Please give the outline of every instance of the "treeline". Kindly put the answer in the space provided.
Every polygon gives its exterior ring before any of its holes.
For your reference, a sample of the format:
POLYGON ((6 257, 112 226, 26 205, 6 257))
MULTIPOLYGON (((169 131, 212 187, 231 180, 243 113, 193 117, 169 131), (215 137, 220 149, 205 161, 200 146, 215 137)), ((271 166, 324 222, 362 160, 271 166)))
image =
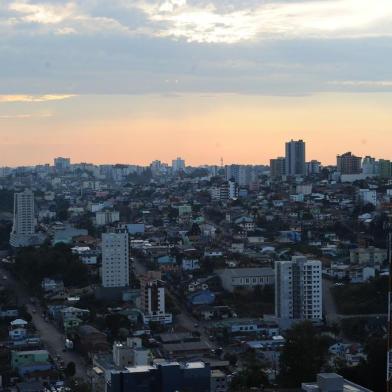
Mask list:
POLYGON ((22 249, 16 255, 14 270, 17 275, 35 292, 40 291, 40 284, 45 277, 62 279, 65 286, 83 287, 89 283, 87 267, 79 261, 78 255, 73 255, 69 246, 63 244, 59 244, 54 246, 44 245, 38 248, 31 247, 22 249))
POLYGON ((12 213, 13 211, 13 204, 14 194, 12 191, 6 190, 0 190, 0 212, 8 212, 12 213))
POLYGON ((359 314, 363 315, 368 314, 378 314, 387 313, 388 303, 387 305, 388 291, 388 277, 382 276, 384 277, 378 277, 366 283, 352 284, 347 284, 343 286, 333 287, 331 290, 335 300, 338 310, 340 314, 354 315, 359 314))

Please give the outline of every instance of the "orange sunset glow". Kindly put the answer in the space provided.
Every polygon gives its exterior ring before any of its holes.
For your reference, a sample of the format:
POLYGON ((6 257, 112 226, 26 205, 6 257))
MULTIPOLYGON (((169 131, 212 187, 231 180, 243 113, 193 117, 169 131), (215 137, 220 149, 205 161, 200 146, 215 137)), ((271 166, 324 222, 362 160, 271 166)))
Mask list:
POLYGON ((284 154, 283 143, 291 138, 303 138, 308 143, 307 159, 319 159, 325 164, 334 163, 336 154, 349 150, 363 156, 371 153, 381 157, 390 157, 392 114, 389 109, 392 101, 392 94, 381 94, 375 101, 376 94, 322 94, 300 97, 262 97, 231 94, 227 95, 180 95, 171 97, 157 96, 132 97, 128 96, 78 96, 56 102, 32 103, 18 103, 31 111, 30 116, 18 118, 2 118, 3 142, 1 146, 1 164, 26 165, 51 161, 54 155, 68 155, 75 161, 85 161, 97 163, 132 163, 145 165, 155 159, 169 162, 178 155, 184 156, 191 165, 219 164, 221 156, 226 163, 234 162, 258 164, 267 163, 271 157, 284 154))

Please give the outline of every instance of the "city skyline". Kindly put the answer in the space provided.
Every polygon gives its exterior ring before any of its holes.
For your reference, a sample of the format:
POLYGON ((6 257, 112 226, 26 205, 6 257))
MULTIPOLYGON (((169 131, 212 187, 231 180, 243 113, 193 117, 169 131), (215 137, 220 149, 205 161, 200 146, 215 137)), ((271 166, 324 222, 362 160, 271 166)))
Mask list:
POLYGON ((0 381, 0 391, 157 392, 323 391, 392 392, 392 7, 392 0, 65 0, 0 0, 0 381))
MULTIPOLYGON (((56 160, 71 160, 67 163, 78 164, 85 163, 97 165, 113 165, 117 164, 128 165, 134 165, 143 167, 147 167, 156 162, 160 162, 170 167, 174 165, 176 160, 184 160, 186 166, 194 167, 205 166, 214 166, 241 165, 254 165, 270 166, 270 161, 279 158, 285 159, 285 146, 290 142, 302 141, 305 143, 307 152, 305 162, 309 162, 313 161, 318 162, 320 161, 318 157, 313 157, 308 158, 308 149, 312 150, 306 140, 301 139, 295 140, 292 138, 282 142, 283 150, 281 154, 267 158, 265 162, 258 161, 252 162, 232 161, 228 162, 224 160, 224 157, 220 157, 216 162, 211 162, 201 161, 195 164, 191 162, 182 153, 172 156, 168 156, 166 160, 157 157, 142 162, 128 161, 119 161, 97 162, 85 160, 76 160, 71 156, 66 154, 54 156, 50 156, 47 161, 33 162, 28 162, 18 165, 13 165, 0 162, 0 167, 30 167, 49 164, 53 166, 57 165, 56 160)), ((339 152, 334 155, 334 159, 330 162, 319 162, 324 166, 337 166, 337 159, 342 155, 348 153, 352 153, 352 151, 347 150, 343 152, 339 152)), ((377 156, 368 151, 363 154, 354 154, 362 159, 370 157, 376 159, 389 159, 385 156, 377 156)))
POLYGON ((44 162, 55 155, 66 155, 76 161, 136 163, 145 164, 156 158, 169 161, 180 152, 191 164, 216 163, 223 157, 226 162, 267 163, 271 157, 282 155, 281 143, 292 138, 308 140, 310 158, 333 164, 337 146, 364 156, 369 149, 376 156, 390 158, 387 146, 392 142, 391 123, 392 83, 390 47, 392 4, 385 0, 378 0, 376 6, 364 0, 293 1, 289 0, 272 1, 236 0, 225 1, 165 0, 110 1, 26 1, 6 0, 0 4, 0 31, 7 44, 0 49, 2 72, 0 76, 0 164, 19 165, 44 162))

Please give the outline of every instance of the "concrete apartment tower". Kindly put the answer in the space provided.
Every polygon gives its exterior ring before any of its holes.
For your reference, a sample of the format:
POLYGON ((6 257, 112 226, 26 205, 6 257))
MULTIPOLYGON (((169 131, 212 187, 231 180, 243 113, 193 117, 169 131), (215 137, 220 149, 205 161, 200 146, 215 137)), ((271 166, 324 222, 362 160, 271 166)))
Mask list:
POLYGON ((322 319, 322 266, 320 261, 316 260, 308 260, 302 256, 295 256, 289 261, 277 261, 275 269, 275 305, 276 317, 282 321, 287 320, 305 320, 318 321, 322 319))
POLYGON ((156 322, 162 324, 170 324, 172 321, 172 314, 166 313, 165 304, 165 283, 161 279, 161 272, 157 271, 148 271, 148 273, 140 279, 141 287, 141 306, 144 316, 143 316, 145 325, 151 322, 156 322))
POLYGON ((14 211, 13 226, 10 238, 10 245, 14 247, 21 247, 33 245, 33 238, 35 235, 36 224, 34 206, 34 193, 29 189, 24 190, 26 191, 14 194, 14 211))
POLYGON ((183 159, 179 157, 172 161, 172 171, 175 173, 182 171, 185 171, 186 166, 185 164, 185 160, 183 160, 183 159))
POLYGON ((102 234, 102 286, 106 288, 120 288, 129 286, 129 272, 130 268, 129 253, 129 240, 127 230, 119 229, 115 231, 102 234))
POLYGON ((301 140, 296 141, 292 140, 286 143, 285 160, 285 175, 290 176, 302 176, 306 175, 305 152, 305 141, 301 140))

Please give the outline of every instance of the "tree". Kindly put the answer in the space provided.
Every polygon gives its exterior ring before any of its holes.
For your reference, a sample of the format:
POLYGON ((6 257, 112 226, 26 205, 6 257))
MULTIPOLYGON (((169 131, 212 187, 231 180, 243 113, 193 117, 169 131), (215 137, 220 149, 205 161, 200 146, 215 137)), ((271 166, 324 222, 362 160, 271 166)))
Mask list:
POLYGON ((76 366, 74 362, 69 362, 66 367, 64 372, 67 378, 68 377, 73 377, 76 373, 76 366))
POLYGON ((14 194, 12 191, 8 190, 0 190, 0 212, 12 212, 14 207, 13 203, 14 199, 14 194))
POLYGON ((74 379, 69 381, 68 386, 69 386, 71 391, 76 392, 89 392, 91 391, 91 387, 89 384, 85 383, 78 379, 79 380, 74 380, 74 379))
POLYGON ((84 229, 88 231, 88 235, 89 234, 93 236, 97 234, 97 230, 93 223, 91 215, 88 213, 84 214, 79 218, 79 219, 76 225, 77 228, 84 229))
POLYGON ((105 322, 107 327, 110 331, 111 336, 116 339, 117 338, 121 335, 120 331, 125 328, 128 332, 131 325, 131 324, 129 320, 126 316, 119 314, 112 314, 107 316, 106 315, 105 322))
POLYGON ((269 384, 268 377, 264 371, 265 365, 258 359, 254 350, 249 350, 251 351, 247 352, 243 362, 244 362, 243 368, 233 379, 230 386, 230 390, 234 392, 241 391, 248 391, 252 388, 258 388, 268 386, 269 384))
POLYGON ((12 228, 12 224, 9 222, 0 222, 0 249, 7 249, 9 246, 9 241, 10 233, 12 228))
POLYGON ((198 224, 197 223, 193 223, 191 228, 187 234, 189 235, 187 236, 200 236, 201 234, 201 230, 198 224))
POLYGON ((286 342, 280 357, 280 372, 278 380, 282 387, 295 388, 300 387, 302 382, 315 381, 316 377, 326 360, 328 344, 327 338, 319 336, 311 323, 306 321, 295 325, 287 331, 286 342))
POLYGON ((224 356, 224 360, 228 361, 230 365, 234 367, 237 363, 238 359, 236 354, 228 353, 227 352, 224 356))
POLYGON ((40 292, 40 286, 42 281, 45 277, 54 278, 62 278, 65 286, 84 286, 88 284, 88 268, 79 260, 78 256, 73 254, 69 246, 62 244, 58 244, 53 247, 49 245, 43 245, 38 248, 31 247, 22 249, 17 253, 14 267, 14 271, 19 278, 24 281, 29 288, 34 292, 40 292))
POLYGON ((387 353, 387 344, 385 340, 381 338, 370 338, 365 345, 365 351, 367 355, 367 359, 355 367, 349 367, 343 366, 337 369, 337 372, 350 381, 375 391, 383 391, 386 389, 385 380, 385 376, 387 353))
POLYGON ((364 314, 387 313, 388 306, 387 302, 388 284, 388 278, 384 276, 381 276, 364 283, 356 284, 348 284, 341 286, 333 287, 331 291, 337 305, 339 313, 344 314, 349 314, 353 315, 358 314, 364 314))
POLYGON ((68 200, 61 198, 57 199, 56 200, 56 215, 58 220, 62 221, 67 220, 68 216, 68 209, 70 206, 70 204, 68 200))

